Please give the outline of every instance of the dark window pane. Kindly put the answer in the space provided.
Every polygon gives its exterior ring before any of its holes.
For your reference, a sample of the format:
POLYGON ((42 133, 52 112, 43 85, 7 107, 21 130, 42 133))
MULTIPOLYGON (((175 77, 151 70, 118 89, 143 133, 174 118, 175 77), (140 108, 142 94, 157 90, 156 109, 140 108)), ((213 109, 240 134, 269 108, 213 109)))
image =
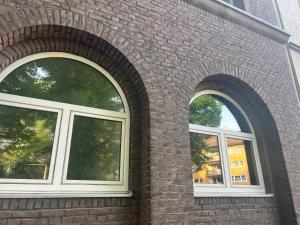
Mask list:
POLYGON ((238 8, 243 9, 241 10, 245 10, 245 8, 244 1, 242 0, 233 0, 233 5, 237 7, 238 8))
POLYGON ((75 116, 74 121, 68 168, 67 179, 70 180, 87 180, 110 181, 118 181, 120 178, 120 160, 121 138, 121 132, 122 126, 121 122, 112 121, 99 119, 80 116, 75 116))
POLYGON ((233 167, 230 168, 231 177, 232 176, 236 177, 235 178, 235 182, 232 182, 233 185, 259 185, 254 155, 253 150, 252 143, 251 141, 232 138, 227 138, 227 142, 228 160, 231 161, 240 161, 243 166, 233 167))
POLYGON ((190 104, 189 109, 189 123, 193 124, 224 129, 236 131, 250 132, 249 127, 245 119, 242 114, 234 105, 224 98, 215 95, 211 95, 203 95, 197 98, 190 104))
POLYGON ((35 98, 74 104, 79 105, 123 112, 124 110, 121 98, 118 92, 109 80, 97 70, 88 65, 81 62, 65 58, 43 58, 27 63, 19 67, 8 75, 0 84, 0 92, 35 98))
POLYGON ((201 183, 206 184, 223 184, 223 180, 221 162, 218 138, 217 136, 203 134, 195 133, 190 132, 190 141, 192 154, 193 172, 193 180, 197 179, 201 181, 201 183))
POLYGON ((27 179, 48 179, 49 173, 48 175, 51 158, 57 117, 57 113, 7 106, 1 105, 0 108, 0 178, 27 179))

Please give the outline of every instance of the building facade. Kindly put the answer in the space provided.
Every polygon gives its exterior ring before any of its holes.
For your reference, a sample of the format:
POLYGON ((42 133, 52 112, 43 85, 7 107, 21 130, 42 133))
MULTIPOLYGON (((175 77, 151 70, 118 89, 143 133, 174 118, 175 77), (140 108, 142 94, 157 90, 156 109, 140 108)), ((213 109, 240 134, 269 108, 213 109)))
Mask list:
POLYGON ((300 54, 299 48, 300 44, 300 40, 299 29, 300 25, 298 20, 300 17, 298 14, 300 5, 299 6, 299 1, 290 1, 286 2, 282 1, 278 1, 274 3, 276 3, 278 14, 278 19, 281 25, 286 31, 290 33, 291 36, 287 44, 287 47, 292 70, 293 70, 295 82, 299 93, 299 78, 300 60, 299 62, 300 54))
POLYGON ((289 34, 280 28, 273 0, 209 0, 133 0, 129 1, 85 0, 18 1, 8 0, 0 2, 0 60, 1 64, 0 83, 0 224, 11 225, 39 224, 176 225, 256 224, 289 225, 300 224, 300 152, 300 121, 298 97, 286 50, 289 34))

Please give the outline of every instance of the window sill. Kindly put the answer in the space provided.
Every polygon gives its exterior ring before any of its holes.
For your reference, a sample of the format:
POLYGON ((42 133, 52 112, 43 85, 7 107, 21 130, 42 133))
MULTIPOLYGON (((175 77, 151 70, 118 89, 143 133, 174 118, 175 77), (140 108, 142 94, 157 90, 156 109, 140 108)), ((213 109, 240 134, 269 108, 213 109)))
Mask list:
POLYGON ((113 197, 132 197, 133 195, 132 191, 126 192, 24 192, 15 192, 9 191, 11 192, 5 192, 1 191, 0 196, 0 198, 71 198, 92 197, 106 197, 104 198, 113 197))
POLYGON ((267 198, 274 197, 274 194, 269 194, 265 193, 259 194, 261 193, 194 193, 194 197, 196 198, 201 197, 258 197, 267 198))
POLYGON ((189 3, 213 13, 221 17, 246 27, 254 31, 270 38, 281 43, 287 43, 290 36, 287 32, 263 20, 244 11, 238 8, 220 0, 181 0, 189 3))

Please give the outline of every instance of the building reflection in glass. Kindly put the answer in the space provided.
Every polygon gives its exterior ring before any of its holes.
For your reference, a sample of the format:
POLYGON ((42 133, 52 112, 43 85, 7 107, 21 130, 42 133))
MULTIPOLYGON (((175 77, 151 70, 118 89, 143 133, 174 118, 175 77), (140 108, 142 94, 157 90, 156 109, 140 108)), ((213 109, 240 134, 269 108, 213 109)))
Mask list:
POLYGON ((255 169, 255 162, 252 147, 252 143, 251 141, 233 138, 227 138, 227 148, 228 156, 230 171, 232 185, 258 185, 257 173, 255 169))
POLYGON ((221 165, 220 152, 218 138, 217 136, 213 135, 194 133, 190 133, 190 137, 192 153, 193 169, 193 179, 194 183, 207 184, 223 184, 222 166, 221 165))

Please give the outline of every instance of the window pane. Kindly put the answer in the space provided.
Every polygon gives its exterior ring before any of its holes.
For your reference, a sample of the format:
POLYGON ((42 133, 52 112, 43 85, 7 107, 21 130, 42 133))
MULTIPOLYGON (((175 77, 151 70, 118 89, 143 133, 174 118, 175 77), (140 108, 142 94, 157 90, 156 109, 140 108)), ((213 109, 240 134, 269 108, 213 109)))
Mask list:
POLYGON ((190 104, 189 111, 189 123, 194 124, 205 126, 219 128, 228 130, 239 131, 250 132, 250 130, 245 119, 243 117, 241 113, 234 105, 227 100, 219 96, 213 95, 202 95, 197 98, 190 104), (232 112, 233 110, 238 117, 234 116, 232 112))
POLYGON ((49 169, 51 158, 57 117, 57 113, 8 106, 0 105, 0 178, 27 179, 48 179, 49 173, 49 169))
POLYGON ((124 112, 123 104, 120 96, 118 92, 109 80, 97 70, 88 65, 81 62, 65 58, 43 58, 27 63, 19 67, 9 74, 0 84, 0 92, 11 94, 60 102, 86 106, 117 111, 124 112))
POLYGON ((70 152, 67 179, 70 180, 87 180, 110 181, 116 181, 120 180, 120 162, 121 140, 121 134, 122 126, 121 122, 112 121, 99 119, 80 116, 75 116, 74 119, 73 129, 70 152))
POLYGON ((231 162, 239 162, 239 166, 234 166, 230 167, 230 171, 231 175, 235 178, 232 183, 234 185, 259 185, 254 155, 253 154, 253 150, 252 143, 251 141, 232 138, 227 138, 227 142, 228 160, 231 162))
POLYGON ((245 8, 244 1, 242 0, 233 0, 233 5, 237 7, 238 8, 243 9, 241 10, 245 10, 245 8))
POLYGON ((221 163, 220 153, 218 140, 218 136, 204 134, 194 133, 190 132, 190 140, 192 156, 193 170, 193 180, 197 179, 203 184, 223 184, 222 168, 221 163))

